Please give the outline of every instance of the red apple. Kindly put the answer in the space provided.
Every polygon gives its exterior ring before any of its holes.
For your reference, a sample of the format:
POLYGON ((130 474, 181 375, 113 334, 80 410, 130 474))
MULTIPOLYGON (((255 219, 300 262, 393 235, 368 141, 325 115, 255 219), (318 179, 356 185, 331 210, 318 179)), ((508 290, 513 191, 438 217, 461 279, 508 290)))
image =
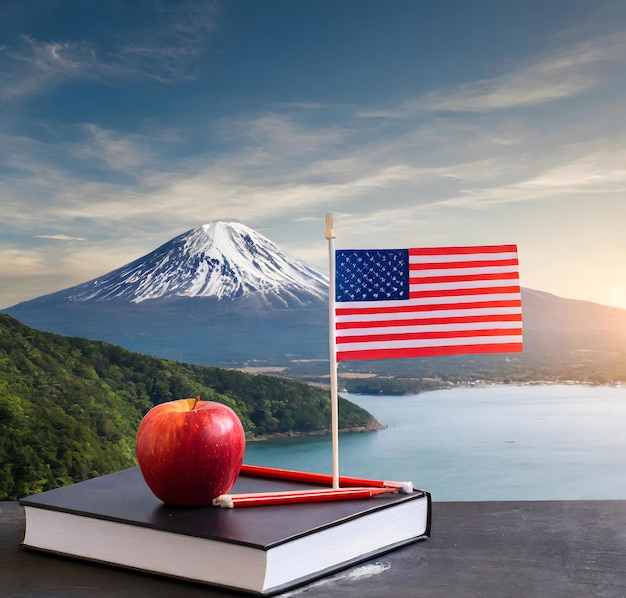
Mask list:
POLYGON ((167 504, 185 506, 197 506, 210 504, 212 499, 229 491, 237 478, 242 464, 245 448, 245 436, 242 424, 236 413, 229 407, 220 403, 208 401, 199 401, 199 397, 195 399, 181 399, 160 404, 152 408, 142 419, 137 432, 137 456, 140 468, 147 485, 158 498, 167 504))

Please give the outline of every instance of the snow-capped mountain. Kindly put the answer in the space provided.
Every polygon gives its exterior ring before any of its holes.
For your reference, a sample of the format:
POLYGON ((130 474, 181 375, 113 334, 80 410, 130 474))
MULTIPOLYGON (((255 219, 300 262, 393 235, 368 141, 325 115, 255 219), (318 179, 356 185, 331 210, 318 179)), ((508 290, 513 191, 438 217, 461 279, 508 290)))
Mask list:
POLYGON ((20 303, 4 311, 31 327, 65 335, 107 341, 141 353, 207 365, 239 363, 251 360, 276 360, 281 363, 287 358, 318 359, 328 355, 328 277, 301 259, 285 252, 264 236, 240 223, 219 221, 193 229, 175 238, 135 261, 88 282, 20 303))
POLYGON ((327 276, 299 258, 283 251, 269 239, 238 222, 216 221, 191 230, 171 240, 145 256, 98 278, 60 292, 69 302, 112 301, 121 300, 137 304, 145 301, 189 297, 215 298, 219 300, 245 298, 261 305, 296 306, 327 300, 329 284, 327 276))

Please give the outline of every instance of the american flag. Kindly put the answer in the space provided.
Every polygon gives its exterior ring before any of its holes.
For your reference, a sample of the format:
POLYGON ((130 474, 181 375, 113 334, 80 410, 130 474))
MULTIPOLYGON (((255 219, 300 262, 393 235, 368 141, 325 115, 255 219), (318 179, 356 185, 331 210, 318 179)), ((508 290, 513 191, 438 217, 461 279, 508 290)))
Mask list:
POLYGON ((517 249, 516 245, 424 248, 377 250, 337 250, 335 254, 335 329, 337 361, 436 356, 470 353, 522 352, 522 316, 517 249))

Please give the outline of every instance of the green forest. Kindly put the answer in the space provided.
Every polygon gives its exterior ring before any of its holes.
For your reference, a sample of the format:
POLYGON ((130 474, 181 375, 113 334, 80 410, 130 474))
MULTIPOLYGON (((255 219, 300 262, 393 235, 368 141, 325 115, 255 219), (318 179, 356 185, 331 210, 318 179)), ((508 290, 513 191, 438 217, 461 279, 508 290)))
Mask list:
MULTIPOLYGON (((242 373, 237 371, 186 364, 134 353, 115 345, 34 330, 5 314, 0 314, 0 500, 15 500, 24 496, 135 466, 135 434, 142 417, 154 405, 179 398, 200 396, 202 400, 212 400, 230 405, 239 416, 249 439, 276 434, 303 434, 328 432, 330 428, 330 399, 328 391, 288 379, 242 373)), ((380 426, 369 413, 340 397, 339 424, 341 429, 375 429, 380 426)))

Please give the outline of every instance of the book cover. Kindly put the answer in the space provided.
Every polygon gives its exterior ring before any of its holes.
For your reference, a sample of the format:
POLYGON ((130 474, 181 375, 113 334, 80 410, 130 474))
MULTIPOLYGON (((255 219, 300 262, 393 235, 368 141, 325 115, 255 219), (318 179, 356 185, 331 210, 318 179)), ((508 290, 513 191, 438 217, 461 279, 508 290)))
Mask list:
MULTIPOLYGON (((154 496, 145 483, 139 467, 127 470, 24 498, 19 501, 26 511, 26 530, 23 546, 200 582, 226 586, 262 595, 270 595, 408 543, 425 538, 430 534, 430 494, 421 490, 408 494, 391 494, 360 500, 229 509, 217 507, 177 507, 166 505, 154 496)), ((241 493, 304 489, 307 484, 240 475, 231 492, 241 493)))

